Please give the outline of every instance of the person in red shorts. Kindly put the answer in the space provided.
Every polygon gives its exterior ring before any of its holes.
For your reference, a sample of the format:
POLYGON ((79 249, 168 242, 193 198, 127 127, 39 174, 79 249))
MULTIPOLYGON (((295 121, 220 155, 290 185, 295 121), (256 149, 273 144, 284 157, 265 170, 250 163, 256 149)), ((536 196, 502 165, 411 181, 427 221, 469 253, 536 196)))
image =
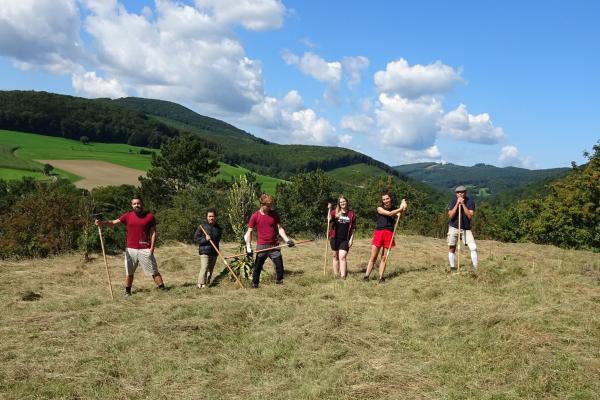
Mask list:
MULTIPOLYGON (((400 207, 396 208, 393 201, 391 194, 385 192, 382 196, 382 203, 377 209, 377 218, 376 227, 373 235, 371 251, 371 255, 363 279, 368 282, 370 274, 382 248, 387 249, 395 245, 393 234, 394 227, 397 216, 407 208, 406 200, 402 199, 400 207)), ((382 263, 380 263, 379 277, 379 281, 382 282, 384 278, 383 277, 382 263)), ((384 254, 385 250, 382 253, 382 259, 384 254)))
MULTIPOLYGON (((244 237, 246 245, 247 254, 252 257, 252 233, 255 228, 257 231, 257 251, 277 246, 279 245, 278 234, 283 238, 289 248, 294 246, 294 241, 289 239, 280 223, 279 214, 271 208, 273 201, 272 196, 263 193, 260 198, 260 209, 251 215, 248 225, 248 229, 244 237)), ((273 249, 273 250, 257 253, 253 270, 252 285, 253 288, 258 288, 262 269, 267 257, 273 262, 276 272, 276 284, 283 284, 284 271, 282 255, 279 249, 273 249)))
POLYGON ((104 227, 108 226, 113 227, 119 224, 125 224, 127 227, 127 240, 125 252, 125 291, 124 296, 130 296, 135 271, 140 263, 146 275, 151 275, 154 281, 159 289, 166 290, 162 277, 158 270, 157 264, 154 254, 156 239, 156 221, 153 214, 145 211, 144 212, 142 200, 136 197, 132 199, 131 204, 133 210, 122 215, 117 219, 110 221, 104 221, 96 220, 95 224, 100 227, 104 227))

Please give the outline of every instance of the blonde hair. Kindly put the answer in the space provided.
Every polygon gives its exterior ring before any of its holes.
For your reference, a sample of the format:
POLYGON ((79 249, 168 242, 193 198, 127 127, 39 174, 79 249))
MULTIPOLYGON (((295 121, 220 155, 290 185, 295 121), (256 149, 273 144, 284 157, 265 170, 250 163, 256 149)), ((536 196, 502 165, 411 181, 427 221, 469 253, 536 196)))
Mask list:
POLYGON ((265 205, 267 204, 271 205, 273 202, 273 197, 267 194, 262 194, 260 197, 259 201, 261 205, 265 205))
POLYGON ((346 202, 346 210, 348 211, 350 210, 349 206, 349 202, 347 198, 343 195, 340 195, 338 199, 337 204, 335 211, 335 217, 337 217, 341 212, 340 202, 343 198, 346 202))

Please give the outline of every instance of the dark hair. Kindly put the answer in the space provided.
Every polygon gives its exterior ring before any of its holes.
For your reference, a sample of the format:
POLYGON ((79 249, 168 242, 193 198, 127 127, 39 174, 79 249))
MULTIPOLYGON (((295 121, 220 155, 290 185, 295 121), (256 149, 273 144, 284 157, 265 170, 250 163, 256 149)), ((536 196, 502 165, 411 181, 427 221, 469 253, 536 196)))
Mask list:
POLYGON ((141 200, 139 201, 143 204, 144 203, 141 197, 142 196, 136 195, 134 195, 131 199, 132 202, 134 199, 141 200))
POLYGON ((207 209, 207 210, 206 214, 211 213, 213 213, 215 216, 216 218, 217 214, 216 209, 212 208, 211 208, 207 209))
MULTIPOLYGON (((381 198, 385 196, 389 196, 391 200, 391 208, 395 208, 395 206, 394 197, 391 192, 386 191, 386 192, 381 193, 381 198)), ((383 201, 381 201, 381 205, 382 207, 384 206, 383 201)))

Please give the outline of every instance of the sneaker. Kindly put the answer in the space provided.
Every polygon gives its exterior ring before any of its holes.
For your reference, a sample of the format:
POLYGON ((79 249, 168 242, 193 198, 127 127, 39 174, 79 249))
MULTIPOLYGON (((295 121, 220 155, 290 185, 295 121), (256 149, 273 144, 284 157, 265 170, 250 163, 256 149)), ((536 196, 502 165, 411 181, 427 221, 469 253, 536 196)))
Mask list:
POLYGON ((385 277, 381 277, 378 279, 378 283, 384 283, 386 278, 385 277))
POLYGON ((252 283, 251 286, 252 288, 257 289, 258 289, 259 285, 256 283, 252 283))
POLYGON ((206 285, 204 284, 199 284, 196 286, 200 289, 202 289, 206 287, 206 285))
POLYGON ((127 298, 130 297, 131 297, 131 292, 124 291, 123 293, 123 297, 127 298))
POLYGON ((276 280, 276 282, 275 283, 280 285, 283 284, 283 279, 279 279, 281 280, 276 280))
POLYGON ((363 275, 363 281, 369 281, 369 276, 365 275, 364 277, 363 275))
POLYGON ((459 270, 455 267, 451 267, 450 270, 451 275, 453 273, 457 273, 458 271, 459 270))

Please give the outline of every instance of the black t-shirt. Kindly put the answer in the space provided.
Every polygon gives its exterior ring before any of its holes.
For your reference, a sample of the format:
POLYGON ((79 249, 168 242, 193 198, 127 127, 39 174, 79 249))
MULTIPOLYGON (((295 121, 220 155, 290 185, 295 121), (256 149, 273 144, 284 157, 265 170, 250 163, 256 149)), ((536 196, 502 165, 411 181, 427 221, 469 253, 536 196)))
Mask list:
MULTIPOLYGON (((386 230, 393 231, 394 226, 396 218, 396 216, 388 216, 377 213, 376 231, 377 230, 386 230)), ((386 209, 386 211, 391 211, 395 209, 393 206, 389 209, 386 209)))
MULTIPOLYGON (((461 210, 461 229, 467 230, 471 229, 470 223, 470 219, 465 215, 464 210, 461 210)), ((475 202, 466 196, 465 201, 466 208, 469 210, 475 211, 475 202)), ((458 229, 458 210, 454 216, 449 222, 449 226, 453 227, 458 229)), ((457 202, 457 198, 453 198, 448 205, 447 209, 448 211, 452 210, 455 206, 457 202)))
POLYGON ((344 214, 340 213, 340 214, 336 216, 334 220, 335 226, 335 239, 347 240, 351 221, 348 214, 344 214))

